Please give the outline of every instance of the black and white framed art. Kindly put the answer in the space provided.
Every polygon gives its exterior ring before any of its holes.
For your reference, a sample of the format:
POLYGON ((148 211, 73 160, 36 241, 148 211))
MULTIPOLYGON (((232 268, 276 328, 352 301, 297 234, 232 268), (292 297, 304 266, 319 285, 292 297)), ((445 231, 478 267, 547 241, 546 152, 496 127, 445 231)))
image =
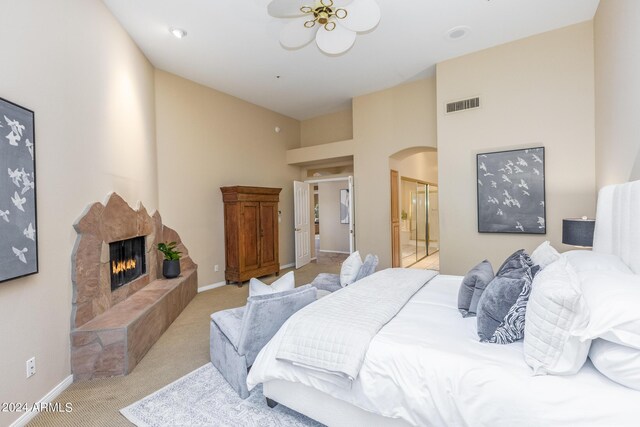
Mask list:
POLYGON ((479 233, 507 233, 546 234, 545 177, 545 154, 544 147, 533 148, 477 154, 477 185, 478 229, 479 233))
POLYGON ((32 111, 6 100, 0 98, 0 266, 0 282, 36 273, 38 272, 37 229, 35 147, 35 136, 34 115, 32 111))

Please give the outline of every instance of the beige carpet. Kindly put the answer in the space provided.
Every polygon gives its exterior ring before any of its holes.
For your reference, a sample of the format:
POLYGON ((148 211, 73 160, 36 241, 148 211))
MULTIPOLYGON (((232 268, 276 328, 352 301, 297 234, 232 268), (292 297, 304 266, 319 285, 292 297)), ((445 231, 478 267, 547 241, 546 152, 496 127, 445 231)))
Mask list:
MULTIPOLYGON (((233 284, 198 294, 183 312, 149 351, 129 376, 74 383, 57 398, 55 402, 72 403, 74 410, 70 413, 41 413, 28 426, 87 426, 132 426, 118 411, 196 369, 209 361, 209 315, 220 310, 245 305, 249 286, 245 284, 241 289, 233 284)), ((320 272, 338 273, 341 266, 328 259, 321 259, 295 271, 297 287, 310 282, 320 272)), ((268 284, 277 278, 273 276, 262 279, 268 284)))

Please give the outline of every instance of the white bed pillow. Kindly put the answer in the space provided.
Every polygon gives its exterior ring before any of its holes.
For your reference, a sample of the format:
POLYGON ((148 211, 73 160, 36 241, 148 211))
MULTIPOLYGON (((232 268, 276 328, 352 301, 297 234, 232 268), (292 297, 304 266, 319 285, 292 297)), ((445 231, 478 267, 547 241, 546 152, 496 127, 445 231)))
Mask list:
POLYGON ((295 283, 294 272, 292 271, 287 273, 270 285, 268 285, 255 278, 250 278, 249 291, 249 297, 276 293, 294 289, 295 283))
POLYGON ((545 241, 536 248, 533 252, 530 257, 532 261, 542 269, 554 262, 558 260, 561 256, 559 252, 551 245, 549 241, 545 241))
POLYGON ((589 310, 580 290, 579 280, 575 272, 563 257, 562 258, 538 273, 534 279, 526 311, 524 343, 524 355, 526 363, 534 369, 534 375, 552 374, 557 375, 571 375, 579 371, 588 356, 590 340, 582 341, 576 335, 583 331, 588 322, 589 310))
POLYGON ((598 371, 612 380, 627 387, 640 391, 640 350, 632 348, 601 339, 596 339, 592 343, 589 353, 589 357, 598 371))
POLYGON ((640 311, 638 307, 640 300, 640 275, 628 274, 617 272, 596 272, 579 273, 584 297, 590 311, 590 317, 588 325, 582 336, 585 339, 602 338, 620 344, 640 349, 640 311))
POLYGON ((340 285, 344 287, 354 282, 357 276, 359 271, 363 264, 359 251, 354 251, 342 264, 340 274, 340 285))
POLYGON ((633 274, 630 269, 617 255, 600 253, 587 250, 575 250, 571 251, 565 252, 560 257, 567 259, 568 263, 573 267, 575 271, 579 273, 588 272, 620 272, 629 274, 633 274))

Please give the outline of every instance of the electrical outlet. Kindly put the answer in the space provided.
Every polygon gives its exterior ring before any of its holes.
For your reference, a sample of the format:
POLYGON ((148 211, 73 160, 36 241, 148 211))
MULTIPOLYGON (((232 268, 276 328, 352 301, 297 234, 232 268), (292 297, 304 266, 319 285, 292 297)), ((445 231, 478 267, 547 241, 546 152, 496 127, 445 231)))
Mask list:
POLYGON ((26 377, 28 378, 34 375, 35 375, 36 371, 35 358, 34 356, 26 361, 26 377))
POLYGON ((217 272, 219 272, 219 265, 215 265, 214 267, 214 271, 217 272))

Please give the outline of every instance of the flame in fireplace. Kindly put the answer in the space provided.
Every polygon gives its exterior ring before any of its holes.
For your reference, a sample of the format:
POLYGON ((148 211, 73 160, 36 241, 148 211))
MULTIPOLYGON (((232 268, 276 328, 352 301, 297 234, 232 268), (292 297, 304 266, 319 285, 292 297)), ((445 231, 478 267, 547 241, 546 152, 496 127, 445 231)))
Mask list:
POLYGON ((134 259, 130 259, 128 260, 124 260, 116 262, 117 261, 112 261, 112 274, 118 274, 124 271, 126 271, 131 270, 136 268, 136 260, 134 259))

